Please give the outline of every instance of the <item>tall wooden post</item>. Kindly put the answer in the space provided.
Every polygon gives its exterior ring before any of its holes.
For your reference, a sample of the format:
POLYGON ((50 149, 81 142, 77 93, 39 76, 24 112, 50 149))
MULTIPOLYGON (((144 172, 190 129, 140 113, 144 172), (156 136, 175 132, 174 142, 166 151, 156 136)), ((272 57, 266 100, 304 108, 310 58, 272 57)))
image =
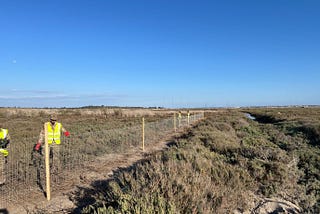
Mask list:
POLYGON ((188 111, 187 116, 187 123, 189 127, 190 124, 190 113, 188 111))
POLYGON ((176 133, 176 113, 174 111, 174 130, 176 133))
POLYGON ((144 151, 145 136, 145 120, 143 116, 142 121, 142 150, 144 151))
POLYGON ((50 182, 50 174, 49 153, 48 136, 48 132, 46 123, 44 124, 45 138, 45 160, 46 176, 46 194, 48 202, 50 199, 51 201, 51 197, 50 182))

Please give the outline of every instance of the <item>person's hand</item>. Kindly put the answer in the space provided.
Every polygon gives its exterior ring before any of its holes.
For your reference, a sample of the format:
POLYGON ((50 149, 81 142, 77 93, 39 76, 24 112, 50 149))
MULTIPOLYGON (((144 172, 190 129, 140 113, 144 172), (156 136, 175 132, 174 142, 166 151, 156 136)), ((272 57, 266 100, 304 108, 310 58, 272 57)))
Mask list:
POLYGON ((64 135, 67 137, 71 135, 70 134, 67 130, 65 133, 64 131, 64 135))
POLYGON ((39 151, 39 150, 41 146, 42 145, 38 142, 35 146, 34 149, 35 151, 39 151))

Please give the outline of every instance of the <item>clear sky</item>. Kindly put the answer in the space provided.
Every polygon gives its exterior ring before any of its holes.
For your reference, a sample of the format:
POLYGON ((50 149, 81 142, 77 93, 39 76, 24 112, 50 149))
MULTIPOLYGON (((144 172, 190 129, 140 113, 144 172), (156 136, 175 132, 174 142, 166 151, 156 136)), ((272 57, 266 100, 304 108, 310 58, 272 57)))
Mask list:
POLYGON ((320 104, 320 0, 314 0, 184 0, 9 0, 2 0, 0 4, 0 106, 9 107, 75 107, 91 105, 119 106, 206 107, 256 106, 265 105, 297 105, 320 104))

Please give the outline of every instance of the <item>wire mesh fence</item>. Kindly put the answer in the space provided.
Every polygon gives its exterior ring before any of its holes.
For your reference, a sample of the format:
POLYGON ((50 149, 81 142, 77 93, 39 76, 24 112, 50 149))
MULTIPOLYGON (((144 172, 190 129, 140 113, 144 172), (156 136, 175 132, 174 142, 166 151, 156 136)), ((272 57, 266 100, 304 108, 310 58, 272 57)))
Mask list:
MULTIPOLYGON (((62 137, 60 145, 50 145, 50 171, 52 191, 56 191, 61 183, 66 179, 66 175, 74 174, 88 162, 100 156, 108 154, 122 154, 134 149, 139 150, 143 150, 142 138, 145 146, 151 146, 155 143, 165 139, 171 133, 177 130, 190 126, 195 122, 204 117, 202 111, 185 116, 177 117, 176 116, 155 121, 151 121, 145 120, 144 125, 140 124, 129 125, 121 128, 109 129, 104 128, 93 130, 89 128, 86 130, 70 130, 73 136, 67 137, 62 137)), ((37 142, 38 137, 32 136, 24 136, 19 142, 15 142, 13 136, 11 145, 8 149, 10 153, 7 158, 1 157, 0 168, 5 177, 5 183, 0 186, 0 209, 5 208, 10 204, 14 204, 26 200, 30 197, 31 192, 45 193, 46 180, 45 175, 44 147, 35 153, 34 148, 34 142, 37 142)))

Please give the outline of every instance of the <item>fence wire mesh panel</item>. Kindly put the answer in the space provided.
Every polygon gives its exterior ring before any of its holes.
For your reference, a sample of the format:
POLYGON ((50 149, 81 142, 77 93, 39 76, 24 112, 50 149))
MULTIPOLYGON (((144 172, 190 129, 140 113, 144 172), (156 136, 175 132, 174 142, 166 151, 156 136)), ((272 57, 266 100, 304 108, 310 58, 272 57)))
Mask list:
POLYGON ((157 140, 161 140, 171 132, 173 131, 173 119, 171 118, 169 119, 165 119, 161 121, 151 122, 148 123, 147 121, 145 124, 145 144, 147 145, 151 144, 157 140))
MULTIPOLYGON (((140 123, 130 123, 120 128, 115 128, 111 129, 101 123, 97 126, 89 126, 79 129, 70 130, 72 136, 68 137, 61 137, 61 145, 49 145, 50 157, 49 155, 50 163, 51 191, 54 192, 60 189, 62 185, 70 175, 79 176, 80 169, 84 167, 88 161, 92 161, 96 158, 108 154, 124 154, 130 151, 142 151, 142 126, 142 119, 140 123)), ((9 204, 15 204, 27 200, 30 196, 30 192, 34 193, 38 193, 38 197, 45 197, 46 184, 44 146, 38 151, 34 151, 34 145, 38 140, 38 136, 26 136, 19 138, 19 142, 15 141, 15 136, 11 136, 12 139, 9 148, 9 157, 0 159, 0 169, 5 178, 5 182, 0 186, 0 209, 8 207, 9 204)), ((164 140, 175 131, 175 123, 177 126, 177 131, 189 126, 203 117, 203 113, 195 113, 188 116, 183 116, 179 118, 172 116, 162 119, 149 121, 145 118, 144 132, 145 146, 147 147, 164 140)))

